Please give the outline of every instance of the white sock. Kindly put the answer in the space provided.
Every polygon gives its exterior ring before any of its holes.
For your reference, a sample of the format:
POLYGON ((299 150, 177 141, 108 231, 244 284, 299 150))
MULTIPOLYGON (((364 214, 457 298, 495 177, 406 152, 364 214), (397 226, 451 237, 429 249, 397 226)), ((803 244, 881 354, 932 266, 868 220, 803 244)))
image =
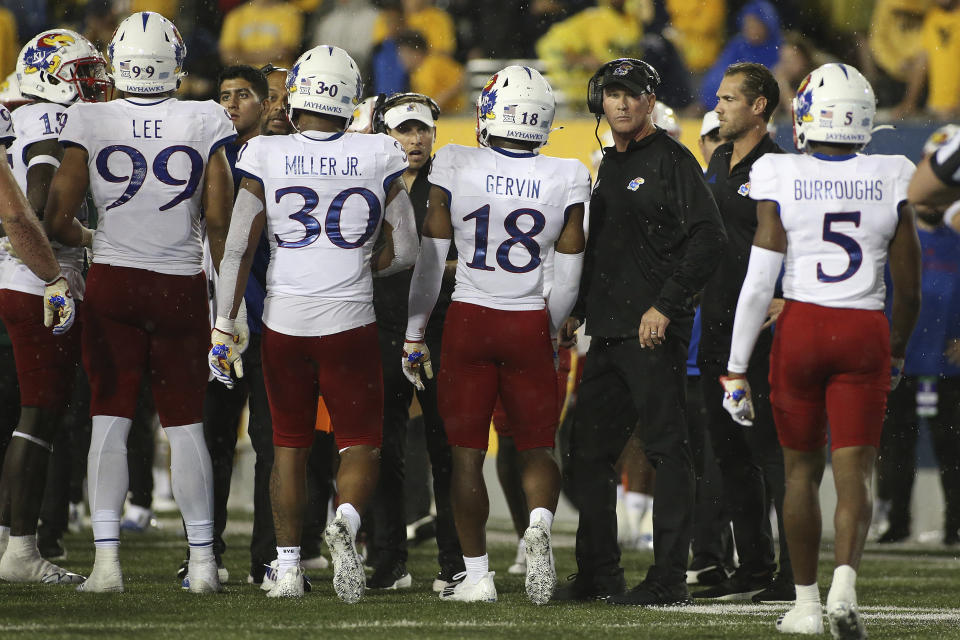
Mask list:
POLYGON ((638 492, 628 491, 625 495, 625 505, 628 512, 633 512, 635 517, 638 521, 643 519, 647 512, 652 507, 653 497, 647 494, 638 492))
POLYGON ((820 605, 820 595, 817 583, 814 583, 810 585, 795 585, 796 597, 795 604, 796 608, 805 605, 820 605))
POLYGON ((282 577, 289 570, 294 569, 299 565, 301 548, 300 546, 284 547, 277 546, 278 571, 278 579, 282 577))
POLYGON ((853 605, 857 604, 855 588, 857 573, 850 565, 841 565, 836 567, 833 576, 831 587, 828 593, 827 602, 828 608, 835 600, 841 600, 849 602, 853 605))
POLYGON ((529 517, 529 524, 532 525, 537 521, 542 520, 546 526, 548 532, 551 530, 554 517, 554 514, 548 509, 541 507, 531 510, 529 517))
POLYGON ((170 427, 163 429, 170 443, 172 488, 175 499, 184 520, 191 549, 191 557, 198 552, 201 558, 212 553, 213 531, 213 491, 212 466, 204 438, 202 423, 170 427))
POLYGON ((94 540, 97 548, 116 548, 119 544, 119 529, 120 517, 129 484, 126 441, 132 422, 129 418, 99 415, 92 418, 91 442, 88 454, 88 491, 94 540))
POLYGON ((33 556, 39 557, 39 552, 37 548, 37 537, 35 533, 30 535, 20 536, 10 535, 7 550, 14 556, 24 557, 33 556))
POLYGON ((340 517, 341 515, 347 522, 351 535, 355 536, 360 527, 361 521, 360 515, 352 504, 348 503, 343 503, 336 509, 336 516, 340 517))
POLYGON ((475 584, 485 577, 489 571, 489 567, 488 554, 477 557, 471 557, 463 556, 465 566, 467 575, 466 579, 470 584, 475 584))

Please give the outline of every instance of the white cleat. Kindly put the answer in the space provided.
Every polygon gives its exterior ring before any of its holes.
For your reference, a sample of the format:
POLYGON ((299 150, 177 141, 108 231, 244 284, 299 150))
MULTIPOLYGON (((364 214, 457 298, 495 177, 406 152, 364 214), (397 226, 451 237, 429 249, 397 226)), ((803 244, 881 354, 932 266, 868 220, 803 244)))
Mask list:
POLYGON ((838 601, 829 606, 827 612, 830 630, 833 638, 840 640, 861 640, 867 638, 867 633, 856 604, 845 601, 838 601))
POLYGON ((546 604, 551 599, 557 582, 551 547, 551 539, 550 532, 541 519, 527 528, 524 534, 523 543, 525 548, 526 572, 525 589, 529 598, 534 604, 541 605, 546 604))
POLYGON ((123 579, 119 561, 108 562, 107 560, 100 563, 95 562, 93 569, 89 577, 81 584, 77 587, 77 591, 89 593, 120 593, 124 591, 123 579))
POLYGON ((511 564, 507 571, 509 575, 525 575, 527 572, 527 561, 524 541, 522 538, 518 543, 516 556, 513 564, 511 564))
POLYGON ((276 580, 274 585, 266 594, 268 598, 299 598, 304 596, 305 590, 305 579, 302 568, 299 566, 293 569, 288 569, 279 580, 276 580))
POLYGON ((354 536, 350 532, 349 526, 345 518, 338 516, 327 526, 324 532, 324 538, 331 552, 334 573, 333 584, 335 591, 342 601, 348 604, 353 604, 359 601, 363 595, 365 588, 365 577, 362 560, 356 549, 354 536))
POLYGON ((777 630, 782 633, 806 634, 811 635, 820 634, 824 632, 822 609, 819 604, 808 604, 796 605, 781 616, 776 623, 777 630))
POLYGON ((188 566, 188 590, 192 593, 202 594, 211 593, 217 593, 223 590, 219 577, 219 572, 215 561, 212 557, 208 559, 195 560, 191 559, 188 566))
POLYGON ((279 576, 279 563, 277 559, 274 559, 266 568, 260 588, 262 590, 268 592, 276 585, 278 574, 279 576))
POLYGON ((454 576, 455 579, 463 577, 461 581, 450 587, 445 588, 440 594, 441 601, 478 602, 497 602, 497 594, 493 578, 496 572, 488 572, 479 582, 471 583, 465 578, 465 573, 454 576))
POLYGON ((11 553, 5 553, 0 561, 0 580, 13 583, 66 584, 80 584, 84 582, 84 576, 66 570, 44 559, 38 555, 34 556, 15 556, 11 553))

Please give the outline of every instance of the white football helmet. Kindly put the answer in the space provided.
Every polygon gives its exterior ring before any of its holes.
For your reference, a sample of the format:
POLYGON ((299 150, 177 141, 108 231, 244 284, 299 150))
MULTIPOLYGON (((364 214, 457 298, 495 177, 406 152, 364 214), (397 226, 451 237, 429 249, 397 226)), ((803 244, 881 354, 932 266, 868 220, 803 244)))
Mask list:
POLYGON ((43 100, 68 105, 79 99, 86 102, 95 102, 105 99, 105 92, 110 85, 105 72, 105 60, 91 43, 79 33, 65 29, 52 29, 36 35, 21 49, 16 66, 16 75, 21 94, 43 100))
POLYGON ((811 141, 864 146, 870 141, 876 112, 876 98, 870 82, 854 67, 848 64, 828 63, 811 72, 801 83, 793 102, 794 138, 798 150, 803 151, 811 141))
POLYGON ((546 144, 555 115, 556 103, 552 88, 537 70, 525 66, 511 65, 496 73, 488 81, 477 99, 477 138, 481 145, 488 146, 490 136, 496 136, 524 142, 535 142, 538 148, 546 144))
POLYGON ((651 115, 653 123, 666 131, 668 135, 675 139, 679 139, 681 135, 681 127, 675 111, 664 103, 657 101, 651 115))
POLYGON ((146 11, 132 14, 121 22, 117 28, 108 49, 110 76, 118 90, 135 94, 157 94, 176 90, 185 74, 182 68, 187 51, 181 36, 175 25, 160 14, 146 11))
POLYGON ((363 85, 359 68, 350 55, 344 50, 336 46, 322 45, 313 48, 301 55, 288 73, 287 79, 288 101, 288 114, 292 122, 294 109, 307 111, 322 115, 344 118, 349 126, 354 116, 354 111, 361 100, 363 85))

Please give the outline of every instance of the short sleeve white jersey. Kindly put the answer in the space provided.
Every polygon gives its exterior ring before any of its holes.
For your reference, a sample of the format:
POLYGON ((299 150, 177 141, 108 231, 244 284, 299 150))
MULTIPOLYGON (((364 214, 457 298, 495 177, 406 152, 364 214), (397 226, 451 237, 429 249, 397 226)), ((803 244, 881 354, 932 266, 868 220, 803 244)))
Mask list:
POLYGON ((292 335, 328 335, 374 321, 371 258, 383 219, 390 185, 408 168, 406 156, 397 140, 383 134, 329 133, 309 131, 283 136, 258 136, 249 141, 238 154, 237 169, 245 176, 262 182, 266 201, 266 231, 271 253, 267 276, 263 322, 273 330, 292 335))
MULTIPOLYGON (((56 141, 65 120, 65 106, 49 102, 36 102, 22 105, 12 115, 13 134, 15 138, 8 150, 9 161, 14 178, 22 191, 27 194, 28 152, 33 144, 49 140, 56 141)), ((18 260, 4 260, 0 273, 0 287, 35 295, 43 295, 44 282, 18 260)), ((54 253, 75 297, 83 299, 84 283, 81 275, 85 253, 81 247, 66 247, 56 242, 51 242, 54 253)), ((88 219, 85 200, 75 214, 82 223, 88 219)), ((0 130, 3 121, 0 116, 0 130)))
POLYGON ((66 110, 67 119, 60 136, 61 144, 81 147, 87 151, 91 191, 98 213, 98 224, 94 239, 94 262, 143 269, 171 275, 196 275, 202 269, 201 203, 205 170, 208 160, 218 148, 236 138, 236 130, 223 107, 211 101, 181 101, 171 98, 156 100, 126 98, 105 103, 76 103, 66 110))
POLYGON ((829 307, 877 310, 884 308, 885 295, 884 272, 889 247, 899 222, 899 207, 907 198, 907 188, 915 167, 905 156, 879 155, 828 156, 824 155, 767 154, 756 161, 751 170, 750 197, 756 200, 769 200, 777 203, 782 224, 788 236, 783 287, 785 298, 829 307))
POLYGON ((429 182, 447 192, 458 258, 453 300, 504 310, 534 310, 544 308, 544 261, 553 250, 565 224, 567 211, 572 205, 589 202, 591 185, 589 171, 580 161, 496 148, 447 145, 437 151, 431 166, 429 182))

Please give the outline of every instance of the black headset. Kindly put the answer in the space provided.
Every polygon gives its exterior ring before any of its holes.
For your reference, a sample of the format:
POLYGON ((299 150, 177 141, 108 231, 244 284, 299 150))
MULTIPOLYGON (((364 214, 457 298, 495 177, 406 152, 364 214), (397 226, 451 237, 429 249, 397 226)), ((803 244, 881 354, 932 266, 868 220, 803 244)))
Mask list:
POLYGON ((373 109, 372 118, 372 128, 375 133, 387 133, 387 126, 384 119, 385 113, 394 107, 408 103, 418 103, 426 105, 431 110, 431 115, 434 121, 438 120, 440 116, 440 109, 436 102, 431 98, 423 94, 411 92, 394 93, 388 97, 382 93, 378 95, 373 109))
POLYGON ((587 104, 589 112, 600 118, 603 114, 603 86, 602 82, 604 77, 610 69, 625 64, 633 65, 624 74, 624 79, 632 85, 639 87, 649 93, 654 93, 660 83, 660 77, 655 68, 647 62, 633 58, 618 58, 604 64, 591 78, 588 83, 587 94, 587 104))

